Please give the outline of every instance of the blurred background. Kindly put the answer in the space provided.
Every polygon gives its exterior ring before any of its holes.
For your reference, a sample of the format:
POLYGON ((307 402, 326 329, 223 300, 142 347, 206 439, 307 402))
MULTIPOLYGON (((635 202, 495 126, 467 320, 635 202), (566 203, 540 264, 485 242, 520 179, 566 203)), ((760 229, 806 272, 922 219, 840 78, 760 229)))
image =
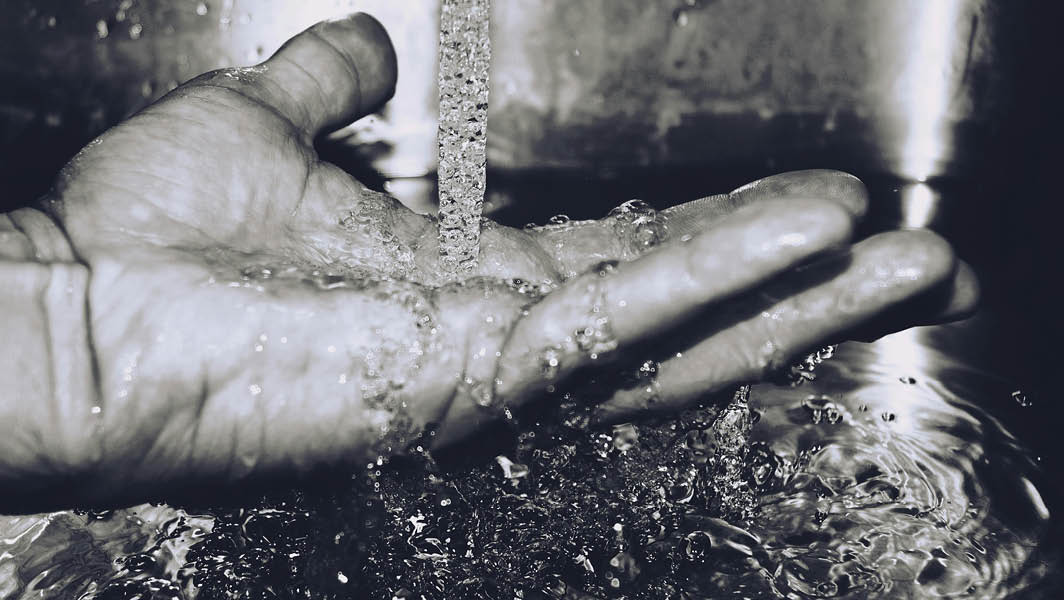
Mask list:
MULTIPOLYGON (((1055 460, 1064 455, 1055 438, 1064 410, 1057 403, 1057 371, 1064 330, 1061 317, 1058 170, 1061 164, 1061 43, 1062 3, 1053 1, 931 0, 772 1, 755 3, 733 0, 495 0, 492 26, 493 62, 489 136, 489 194, 486 212, 514 226, 559 214, 588 219, 634 196, 660 207, 730 189, 759 177, 792 168, 837 168, 862 176, 872 192, 873 208, 864 233, 899 227, 931 227, 949 238, 983 278, 985 309, 966 323, 911 331, 890 347, 900 357, 931 345, 965 363, 998 375, 1028 399, 1022 403, 1005 394, 989 410, 1038 450, 1055 460)), ((359 10, 372 13, 390 30, 401 62, 397 95, 382 112, 320 141, 321 154, 421 211, 434 210, 437 0, 6 0, 0 6, 0 199, 5 210, 31 203, 47 190, 58 168, 95 135, 202 71, 262 61, 290 36, 317 21, 359 10)))

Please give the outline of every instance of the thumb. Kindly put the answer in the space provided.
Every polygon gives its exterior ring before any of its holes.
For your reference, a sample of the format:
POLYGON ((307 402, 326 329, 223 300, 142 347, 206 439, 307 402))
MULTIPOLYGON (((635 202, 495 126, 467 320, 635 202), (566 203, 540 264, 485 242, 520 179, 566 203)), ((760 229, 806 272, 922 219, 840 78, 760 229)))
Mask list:
POLYGON ((394 93, 397 77, 397 59, 388 34, 377 20, 363 12, 346 18, 318 23, 289 40, 272 56, 262 64, 248 69, 225 69, 208 74, 191 82, 187 87, 205 86, 229 88, 274 110, 309 137, 341 127, 379 109, 394 93))

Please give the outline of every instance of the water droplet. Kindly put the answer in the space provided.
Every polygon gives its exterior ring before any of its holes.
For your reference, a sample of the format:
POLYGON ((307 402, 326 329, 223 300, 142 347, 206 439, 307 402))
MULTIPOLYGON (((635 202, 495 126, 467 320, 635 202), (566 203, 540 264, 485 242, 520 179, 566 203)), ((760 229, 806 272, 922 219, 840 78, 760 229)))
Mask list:
POLYGON ((104 39, 108 37, 109 33, 109 29, 108 25, 106 21, 101 19, 97 21, 96 26, 96 33, 97 39, 104 39))
POLYGON ((616 271, 619 261, 615 260, 609 260, 597 263, 592 269, 592 272, 596 273, 600 277, 607 277, 616 271))
POLYGON ((491 382, 476 380, 468 377, 464 377, 463 382, 464 392, 473 400, 475 404, 483 408, 490 408, 494 406, 495 394, 491 382))
POLYGON ((658 245, 666 239, 667 231, 665 224, 659 217, 655 209, 642 200, 632 199, 620 205, 609 212, 606 218, 612 221, 613 227, 618 237, 628 244, 628 256, 633 257, 641 255, 651 248, 658 245))
POLYGON ((540 369, 541 374, 545 380, 552 380, 556 378, 560 369, 561 352, 559 348, 553 347, 542 350, 539 355, 540 369))
POLYGON ((1011 396, 1016 403, 1020 406, 1024 408, 1030 407, 1033 403, 1029 397, 1021 390, 1017 390, 1012 392, 1011 396))
POLYGON ((129 32, 128 32, 130 39, 134 40, 138 40, 141 36, 143 31, 143 26, 139 23, 133 23, 129 28, 129 32))
POLYGON ((842 419, 842 415, 838 407, 829 396, 824 396, 810 395, 804 400, 802 404, 810 413, 812 423, 819 424, 825 420, 831 424, 838 424, 842 419))
POLYGON ((906 376, 902 377, 899 377, 899 381, 905 384, 909 385, 913 385, 916 383, 916 379, 912 377, 906 376))
POLYGON ((891 422, 895 421, 896 417, 895 413, 885 412, 881 414, 881 419, 885 422, 891 422))
POLYGON ((637 371, 637 376, 640 381, 653 381, 657 376, 660 369, 660 364, 656 361, 648 359, 643 362, 639 367, 637 371))
POLYGON ((564 214, 559 214, 551 217, 548 221, 549 224, 554 225, 563 225, 568 223, 571 221, 570 217, 564 214))
POLYGON ((525 477, 529 474, 529 470, 526 465, 512 461, 508 457, 500 455, 496 457, 496 461, 502 469, 503 475, 506 479, 510 480, 513 485, 517 486, 519 482, 517 480, 525 477))
POLYGON ((688 14, 686 10, 680 9, 675 12, 674 16, 674 20, 679 27, 684 27, 688 24, 689 20, 688 14))
POLYGON ((209 5, 205 2, 199 2, 195 8, 195 13, 200 16, 204 16, 208 14, 209 10, 209 5))

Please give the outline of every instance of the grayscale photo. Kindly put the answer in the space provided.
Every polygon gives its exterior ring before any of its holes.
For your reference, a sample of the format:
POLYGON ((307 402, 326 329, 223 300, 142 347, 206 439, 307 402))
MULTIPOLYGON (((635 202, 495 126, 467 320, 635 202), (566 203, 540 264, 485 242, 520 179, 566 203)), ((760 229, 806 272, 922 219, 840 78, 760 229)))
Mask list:
POLYGON ((1064 285, 1059 285, 1062 227, 1064 3, 1034 0, 2 0, 0 24, 0 600, 380 600, 1059 599, 1064 581, 1064 407, 1057 397, 1064 285))

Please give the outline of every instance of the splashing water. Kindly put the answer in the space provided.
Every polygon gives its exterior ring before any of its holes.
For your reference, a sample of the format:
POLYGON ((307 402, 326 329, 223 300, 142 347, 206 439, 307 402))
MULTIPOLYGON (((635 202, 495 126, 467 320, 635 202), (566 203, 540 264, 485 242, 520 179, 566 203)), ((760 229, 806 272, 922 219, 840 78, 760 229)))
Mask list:
MULTIPOLYGON (((970 401, 1008 395, 1015 387, 950 363, 915 380, 883 363, 868 346, 840 347, 838 359, 818 365, 818 378, 799 387, 759 385, 720 407, 708 406, 662 421, 600 429, 545 420, 530 424, 510 446, 471 461, 442 467, 420 452, 397 464, 371 463, 368 477, 342 481, 312 493, 281 491, 243 509, 182 510, 150 505, 103 514, 69 513, 0 519, 0 596, 7 598, 363 598, 767 598, 1055 598, 1061 536, 1051 525, 1048 474, 998 423, 970 401), (725 496, 746 489, 745 514, 728 513, 725 496), (748 402, 753 419, 737 409, 748 402), (745 451, 741 465, 728 459, 745 451)), ((559 405, 574 401, 568 392, 559 405)))
POLYGON ((441 262, 445 271, 453 277, 474 272, 478 259, 481 215, 485 191, 487 116, 489 89, 490 43, 489 34, 490 0, 442 0, 440 27, 438 166, 439 198, 438 232, 441 262))

